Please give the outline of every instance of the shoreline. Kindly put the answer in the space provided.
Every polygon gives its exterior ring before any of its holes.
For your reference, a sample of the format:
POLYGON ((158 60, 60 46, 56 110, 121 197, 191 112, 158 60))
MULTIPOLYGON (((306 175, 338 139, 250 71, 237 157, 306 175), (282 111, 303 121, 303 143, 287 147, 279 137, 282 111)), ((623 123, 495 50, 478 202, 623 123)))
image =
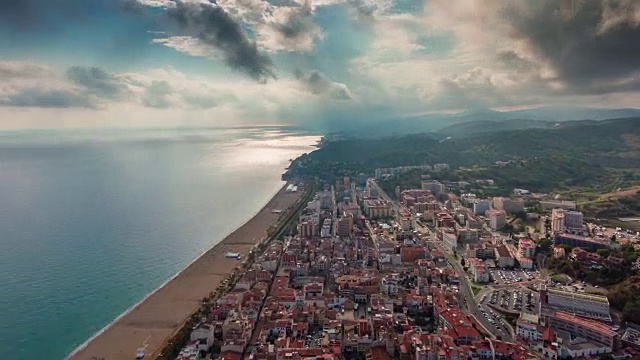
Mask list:
POLYGON ((141 347, 147 336, 151 336, 146 351, 147 355, 157 354, 162 348, 166 340, 178 330, 188 316, 200 306, 201 300, 216 288, 240 263, 235 259, 228 259, 224 256, 226 252, 236 252, 246 257, 250 250, 265 237, 268 229, 279 220, 282 215, 271 210, 288 210, 301 197, 301 192, 286 192, 288 181, 283 181, 283 185, 277 190, 263 206, 242 224, 194 259, 181 270, 168 279, 97 332, 64 358, 69 360, 97 358, 112 359, 120 359, 124 356, 133 358, 137 349, 141 347), (200 288, 197 295, 192 294, 186 299, 180 293, 172 292, 170 287, 192 288, 187 290, 196 290, 197 285, 203 285, 207 288, 200 288), (150 319, 142 315, 142 320, 135 321, 136 312, 152 315, 150 319), (205 270, 207 279, 203 282, 199 270, 205 270), (179 309, 173 306, 176 302, 183 306, 179 309), (192 303, 191 309, 187 311, 188 306, 184 303, 192 303), (117 344, 118 349, 113 349, 112 344, 117 344), (177 317, 183 318, 176 322, 177 317), (245 235, 252 235, 249 239, 245 235), (163 322, 162 317, 166 318, 163 322))

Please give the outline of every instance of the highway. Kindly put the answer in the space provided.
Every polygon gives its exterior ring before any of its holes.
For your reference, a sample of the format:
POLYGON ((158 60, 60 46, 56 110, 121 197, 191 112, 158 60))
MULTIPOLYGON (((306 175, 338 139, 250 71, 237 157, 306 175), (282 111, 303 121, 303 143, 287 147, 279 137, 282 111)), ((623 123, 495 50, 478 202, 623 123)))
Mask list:
MULTIPOLYGON (((440 241, 437 239, 434 231, 429 231, 431 234, 429 243, 444 254, 450 265, 455 269, 459 276, 460 282, 460 294, 461 308, 470 316, 474 317, 477 322, 490 334, 495 338, 499 336, 502 340, 509 341, 513 341, 512 330, 506 331, 491 324, 483 315, 473 295, 471 285, 461 264, 455 257, 442 247, 440 241)), ((396 212, 402 209, 407 210, 402 206, 388 196, 374 180, 373 184, 378 192, 379 197, 391 203, 396 212)), ((423 232, 428 229, 422 227, 419 231, 423 232)))

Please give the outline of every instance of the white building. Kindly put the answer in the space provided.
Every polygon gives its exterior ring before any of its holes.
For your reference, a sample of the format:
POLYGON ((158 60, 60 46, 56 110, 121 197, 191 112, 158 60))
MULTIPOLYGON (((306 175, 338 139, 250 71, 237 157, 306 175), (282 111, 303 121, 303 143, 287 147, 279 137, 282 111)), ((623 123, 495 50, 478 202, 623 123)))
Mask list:
POLYGON ((446 231, 442 231, 442 242, 445 247, 450 250, 453 251, 457 249, 457 238, 455 233, 450 232, 446 231))
POLYGON ((542 340, 544 328, 540 325, 536 323, 519 318, 516 323, 516 334, 524 339, 531 341, 537 341, 542 340))
POLYGON ((493 197, 493 207, 498 210, 503 210, 507 213, 511 214, 524 211, 524 199, 512 199, 504 197, 493 197))
POLYGON ((491 207, 491 201, 487 199, 482 199, 480 200, 475 200, 473 203, 473 212, 477 215, 485 214, 491 207))
POLYGON ((332 233, 331 219, 327 218, 328 219, 324 219, 320 234, 323 238, 331 237, 332 233))
POLYGON ((515 262, 513 257, 505 245, 500 245, 495 248, 495 257, 496 265, 500 268, 511 268, 515 266, 515 262))
POLYGON ((552 232, 563 232, 566 230, 565 225, 565 210, 563 209, 557 208, 552 210, 551 217, 551 228, 552 232))

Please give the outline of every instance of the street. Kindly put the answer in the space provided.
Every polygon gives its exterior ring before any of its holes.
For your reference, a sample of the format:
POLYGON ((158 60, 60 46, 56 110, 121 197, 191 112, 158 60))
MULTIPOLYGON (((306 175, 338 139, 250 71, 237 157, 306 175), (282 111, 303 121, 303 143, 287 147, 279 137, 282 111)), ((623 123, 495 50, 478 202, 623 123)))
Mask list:
MULTIPOLYGON (((444 249, 437 238, 434 231, 427 231, 431 234, 428 243, 429 244, 442 252, 445 256, 449 264, 455 269, 459 276, 460 280, 460 295, 461 307, 468 315, 472 317, 484 328, 487 333, 491 334, 494 338, 499 336, 506 341, 513 341, 513 330, 508 326, 509 332, 492 325, 484 315, 474 297, 469 280, 460 262, 451 254, 444 249)), ((397 211, 402 208, 407 211, 404 207, 391 199, 376 182, 373 182, 380 197, 392 204, 393 208, 397 211)), ((422 227, 415 230, 426 233, 427 229, 422 227)))

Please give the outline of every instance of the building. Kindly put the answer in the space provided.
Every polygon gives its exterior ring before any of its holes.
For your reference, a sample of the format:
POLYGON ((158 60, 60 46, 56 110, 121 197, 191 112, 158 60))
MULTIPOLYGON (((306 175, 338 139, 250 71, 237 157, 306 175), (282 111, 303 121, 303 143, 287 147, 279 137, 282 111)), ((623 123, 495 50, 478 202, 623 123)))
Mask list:
POLYGON ((554 289, 546 289, 541 291, 540 296, 541 305, 543 309, 552 310, 558 310, 586 317, 603 320, 610 320, 610 305, 607 297, 599 295, 571 292, 554 289))
POLYGON ((457 248, 457 238, 456 234, 450 231, 446 230, 442 230, 441 233, 442 242, 444 246, 448 249, 454 252, 457 248))
POLYGON ((566 331, 573 337, 579 337, 595 343, 607 346, 610 349, 614 349, 617 337, 617 334, 612 330, 610 326, 598 321, 589 320, 561 311, 557 311, 547 318, 548 325, 555 331, 566 331))
POLYGON ((532 240, 528 239, 520 239, 518 245, 518 250, 520 257, 531 258, 535 256, 536 245, 535 244, 532 240))
POLYGON ((379 199, 373 200, 369 199, 364 201, 364 210, 368 218, 372 219, 379 218, 388 218, 392 216, 392 207, 387 201, 379 199))
POLYGON ((465 243, 465 244, 478 242, 479 238, 479 232, 477 229, 463 228, 459 228, 458 231, 458 239, 461 243, 465 243))
POLYGON ((553 239, 554 246, 558 246, 562 244, 572 247, 578 247, 591 250, 604 249, 609 248, 611 244, 611 239, 604 237, 594 237, 594 238, 577 235, 566 233, 556 233, 553 239))
POLYGON ((578 211, 566 211, 564 216, 565 224, 565 228, 569 230, 582 230, 584 227, 584 218, 582 213, 578 211))
POLYGON ((584 229, 584 221, 582 212, 560 209, 562 208, 556 208, 552 209, 551 218, 551 230, 556 233, 560 232, 580 230, 584 229))
POLYGON ((352 213, 346 213, 346 215, 336 220, 335 224, 336 230, 335 228, 336 235, 344 238, 351 237, 353 225, 354 225, 354 219, 352 213))
POLYGON ((541 201, 540 204, 542 210, 545 211, 550 211, 555 208, 558 208, 566 210, 576 210, 576 203, 572 201, 558 200, 547 200, 545 201, 541 201))
POLYGON ((543 337, 544 327, 540 325, 536 322, 528 321, 520 317, 516 322, 516 335, 526 340, 533 341, 540 341, 543 337))
POLYGON ((445 193, 445 185, 435 180, 431 180, 433 181, 422 181, 421 186, 422 190, 429 190, 433 195, 438 196, 439 196, 445 193))
POLYGON ((507 214, 512 214, 524 211, 524 199, 513 199, 502 197, 493 197, 493 207, 498 210, 504 210, 507 214))
POLYGON ((306 220, 308 221, 303 221, 299 223, 298 228, 298 232, 302 238, 309 238, 313 237, 318 236, 318 231, 319 225, 313 221, 311 220, 306 220))
POLYGON ((481 215, 486 213, 491 207, 491 201, 487 199, 483 199, 479 200, 475 200, 472 204, 473 212, 477 215, 481 215))
POLYGON ((322 210, 333 210, 335 206, 335 197, 334 192, 329 190, 326 190, 319 193, 319 198, 320 206, 322 210))
POLYGON ((331 223, 332 223, 330 218, 325 218, 327 219, 324 219, 322 227, 320 232, 320 236, 324 238, 331 237, 332 233, 331 228, 331 223))
POLYGON ((550 223, 551 221, 551 230, 552 232, 557 233, 565 232, 566 228, 565 227, 565 209, 556 208, 552 209, 550 223))
POLYGON ((473 277, 474 282, 479 283, 488 283, 490 280, 490 274, 485 263, 481 259, 475 258, 467 258, 469 270, 473 277))
POLYGON ((449 170, 450 168, 449 164, 445 163, 438 163, 433 165, 433 171, 435 172, 439 172, 449 170))
POLYGON ((515 263, 514 259, 509 251, 505 245, 500 245, 495 248, 495 254, 496 266, 500 268, 510 268, 514 267, 515 263))
POLYGON ((489 259, 495 259, 495 246, 491 244, 482 243, 484 244, 469 244, 467 247, 467 257, 472 258, 476 258, 484 260, 489 259))
POLYGON ((491 210, 487 211, 486 215, 489 219, 489 224, 491 229, 495 231, 498 230, 502 229, 506 224, 506 212, 502 210, 491 210))

